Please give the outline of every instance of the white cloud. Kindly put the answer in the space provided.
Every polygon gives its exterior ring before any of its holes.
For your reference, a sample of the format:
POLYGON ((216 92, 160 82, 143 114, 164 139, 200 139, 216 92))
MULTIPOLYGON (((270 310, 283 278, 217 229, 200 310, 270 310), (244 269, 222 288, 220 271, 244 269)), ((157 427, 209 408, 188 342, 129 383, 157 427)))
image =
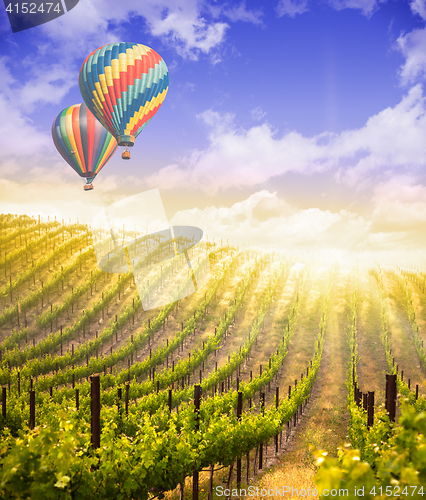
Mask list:
POLYGON ((364 242, 368 234, 368 223, 356 214, 344 210, 334 213, 314 208, 303 210, 298 209, 289 205, 275 194, 264 190, 255 193, 245 200, 228 207, 208 207, 203 210, 195 209, 178 212, 171 222, 176 225, 194 225, 201 228, 209 238, 218 241, 228 239, 237 244, 247 244, 264 246, 271 249, 287 250, 335 248, 346 249, 358 247, 363 248, 364 242))
POLYGON ((424 139, 426 135, 426 108, 421 85, 413 86, 406 96, 393 108, 389 107, 370 118, 363 128, 356 130, 343 132, 334 142, 334 153, 339 156, 346 154, 364 153, 364 157, 347 169, 340 169, 337 175, 339 179, 351 185, 355 185, 364 181, 368 183, 370 175, 375 171, 382 169, 387 171, 399 168, 418 168, 426 166, 426 143, 424 139))
POLYGON ((329 0, 331 5, 337 10, 341 10, 349 8, 361 10, 363 15, 370 17, 379 7, 379 3, 384 3, 388 0, 329 0))
POLYGON ((235 116, 231 113, 226 112, 222 113, 209 109, 197 115, 196 117, 210 127, 212 131, 212 135, 216 135, 228 133, 231 133, 234 128, 234 120, 235 116))
POLYGON ((415 29, 406 35, 402 35, 398 38, 397 43, 399 48, 406 60, 400 71, 401 80, 403 84, 407 84, 425 76, 426 74, 426 28, 421 29, 415 29))
MULTIPOLYGON (((210 241, 231 241, 235 244, 253 245, 285 252, 303 252, 309 254, 323 251, 330 252, 337 251, 353 255, 357 253, 406 251, 423 249, 426 241, 426 187, 417 183, 412 176, 398 176, 376 186, 373 199, 374 209, 371 216, 361 216, 354 211, 346 210, 333 211, 316 208, 301 209, 291 205, 282 198, 266 190, 255 192, 243 201, 227 206, 210 206, 204 209, 194 208, 177 212, 170 222, 174 225, 189 225, 201 228, 210 241)), ((58 169, 42 180, 23 183, 12 180, 0 179, 0 212, 56 217, 60 220, 70 218, 84 222, 89 222, 101 209, 127 196, 123 192, 123 180, 113 176, 101 178, 96 181, 95 190, 87 193, 82 190, 83 183, 76 183, 71 171, 66 174, 58 169)), ((373 257, 376 261, 380 256, 373 253, 373 257)))
POLYGON ((209 128, 209 146, 203 150, 197 150, 179 162, 164 168, 145 179, 149 186, 167 189, 195 189, 210 194, 223 190, 256 186, 278 176, 291 172, 307 174, 336 170, 336 179, 350 186, 370 185, 372 179, 392 170, 408 168, 420 169, 426 167, 426 108, 421 85, 415 85, 395 107, 383 110, 370 118, 362 128, 344 131, 338 134, 324 133, 311 137, 305 137, 292 130, 280 136, 266 122, 248 129, 236 128, 232 114, 208 110, 199 116, 209 128))
POLYGON ((372 200, 375 206, 372 216, 373 229, 376 231, 397 231, 401 232, 414 231, 418 231, 425 235, 426 225, 426 186, 418 183, 413 175, 396 175, 388 180, 380 183, 375 188, 372 200))
POLYGON ((13 89, 17 82, 13 77, 9 68, 7 64, 9 59, 5 56, 0 57, 0 78, 1 92, 7 96, 8 98, 12 98, 14 93, 13 89))
POLYGON ((242 1, 238 6, 234 6, 230 8, 223 8, 222 12, 230 21, 235 22, 239 21, 248 22, 257 25, 263 25, 262 16, 263 18, 263 13, 261 9, 251 10, 247 9, 245 1, 242 1))
POLYGON ((254 107, 251 111, 252 118, 258 121, 265 117, 267 113, 263 110, 261 106, 254 107))
POLYGON ((7 172, 11 173, 18 169, 23 169, 17 165, 16 159, 24 157, 35 162, 42 152, 51 145, 51 139, 49 135, 41 130, 27 117, 23 115, 19 108, 9 100, 7 96, 0 94, 0 115, 2 118, 0 121, 0 135, 1 139, 0 156, 0 172, 3 174, 7 172), (13 164, 13 169, 10 168, 13 164))
POLYGON ((8 17, 6 11, 7 10, 0 9, 0 32, 3 36, 12 34, 12 32, 8 17))
MULTIPOLYGON (((168 43, 180 56, 195 59, 202 53, 208 53, 223 42, 229 25, 222 20, 213 19, 210 14, 210 9, 206 1, 194 0, 147 0, 143 2, 124 3, 113 0, 87 0, 80 4, 65 16, 43 26, 43 31, 58 44, 62 46, 73 40, 73 54, 86 57, 87 46, 96 47, 104 44, 106 39, 111 43, 126 38, 126 23, 132 23, 139 22, 141 26, 141 37, 146 29, 151 35, 161 38, 163 43, 168 43)), ((221 5, 217 13, 234 21, 258 22, 258 11, 247 10, 243 2, 237 7, 227 8, 221 5)), ((139 43, 145 43, 144 39, 132 41, 139 43)))
POLYGON ((0 174, 10 176, 12 172, 22 176, 24 166, 30 163, 32 165, 45 164, 55 155, 49 130, 42 130, 26 114, 34 109, 35 105, 41 102, 57 103, 67 93, 70 86, 70 72, 54 65, 52 72, 46 70, 46 75, 41 67, 36 73, 35 80, 30 83, 26 82, 22 85, 14 79, 7 65, 8 59, 4 56, 0 61, 1 88, 0 93, 0 135, 1 139, 0 156, 0 174))
POLYGON ((187 10, 176 9, 172 6, 167 9, 166 17, 162 19, 158 16, 144 16, 153 35, 158 37, 162 37, 178 50, 178 54, 197 60, 199 52, 207 53, 214 47, 220 44, 224 40, 225 30, 230 27, 227 23, 219 22, 208 24, 199 14, 195 8, 187 10))
POLYGON ((78 81, 76 69, 60 64, 53 64, 48 66, 44 65, 38 65, 32 73, 32 79, 27 81, 20 89, 18 85, 18 98, 20 102, 20 106, 28 112, 33 110, 36 104, 52 103, 55 104, 59 103, 72 87, 77 85, 78 81))
POLYGON ((410 7, 413 12, 417 14, 425 20, 426 20, 426 0, 412 0, 410 4, 410 7))
POLYGON ((121 188, 123 183, 114 176, 100 176, 95 182, 95 190, 87 192, 83 189, 84 182, 79 180, 78 175, 63 162, 58 168, 46 169, 38 168, 26 173, 23 183, 21 179, 13 180, 0 178, 0 213, 12 213, 32 215, 40 214, 46 218, 48 214, 52 219, 56 214, 58 221, 63 218, 68 220, 70 216, 74 222, 78 216, 80 222, 89 223, 95 214, 105 207, 126 196, 121 188))
POLYGON ((309 0, 279 0, 278 4, 276 8, 277 15, 280 17, 287 15, 294 18, 297 14, 301 14, 308 11, 308 4, 309 0))
POLYGON ((210 240, 223 241, 227 239, 235 244, 255 245, 269 249, 288 252, 316 253, 337 251, 345 255, 363 259, 371 259, 372 262, 397 256, 397 252, 420 251, 426 243, 426 199, 426 187, 415 183, 413 178, 401 176, 382 183, 377 188, 373 199, 375 207, 370 217, 362 217, 354 211, 344 210, 333 212, 317 208, 301 209, 290 205, 276 194, 263 190, 253 194, 243 201, 229 206, 211 206, 201 210, 196 208, 176 213, 171 222, 176 225, 193 225, 201 228, 210 240))
MULTIPOLYGON (((328 0, 328 2, 335 10, 352 9, 359 9, 363 15, 370 17, 379 8, 379 4, 388 1, 386 0, 328 0)), ((308 5, 310 0, 279 0, 276 10, 279 17, 286 15, 294 18, 296 15, 306 13, 309 9, 308 5)), ((419 2, 422 0, 414 0, 419 2)))

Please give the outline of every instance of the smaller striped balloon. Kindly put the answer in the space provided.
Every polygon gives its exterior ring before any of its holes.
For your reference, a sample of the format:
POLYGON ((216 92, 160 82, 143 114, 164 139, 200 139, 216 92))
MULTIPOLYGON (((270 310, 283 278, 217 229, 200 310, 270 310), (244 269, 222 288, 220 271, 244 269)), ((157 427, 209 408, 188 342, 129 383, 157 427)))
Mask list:
POLYGON ((57 115, 52 126, 52 135, 55 146, 64 159, 81 177, 85 178, 87 185, 91 185, 92 181, 112 156, 118 147, 116 139, 106 130, 90 111, 85 104, 80 103, 66 108, 57 115))

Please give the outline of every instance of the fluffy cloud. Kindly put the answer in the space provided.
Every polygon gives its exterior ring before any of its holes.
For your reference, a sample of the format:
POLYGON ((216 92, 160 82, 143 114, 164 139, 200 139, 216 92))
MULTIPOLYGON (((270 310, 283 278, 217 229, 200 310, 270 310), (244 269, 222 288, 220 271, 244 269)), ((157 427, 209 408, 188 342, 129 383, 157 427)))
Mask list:
POLYGON ((39 167, 34 170, 26 172, 25 178, 26 182, 18 182, 14 180, 0 179, 1 213, 10 213, 48 216, 52 217, 56 216, 59 221, 63 218, 67 220, 71 217, 74 222, 77 218, 82 222, 90 223, 93 216, 103 208, 117 201, 124 196, 123 190, 119 188, 122 181, 113 176, 105 176, 96 180, 95 190, 88 192, 83 191, 83 180, 79 184, 77 174, 63 165, 58 168, 47 171, 39 167))
POLYGON ((257 106, 251 110, 251 115, 254 120, 259 121, 266 116, 267 112, 263 110, 261 106, 257 106))
POLYGON ((207 1, 193 0, 147 0, 143 2, 124 3, 113 0, 85 0, 84 5, 80 4, 65 16, 43 26, 44 33, 62 47, 72 40, 74 54, 86 55, 88 45, 95 47, 102 45, 107 38, 110 43, 126 38, 126 23, 140 23, 141 29, 153 36, 161 38, 163 43, 169 44, 180 56, 197 59, 201 53, 209 53, 223 42, 229 25, 225 20, 234 22, 239 21, 261 24, 261 10, 249 10, 244 3, 230 7, 227 3, 210 6, 207 1), (84 8, 84 16, 81 15, 84 8))
POLYGON ((18 93, 17 97, 20 103, 20 107, 24 108, 27 111, 33 110, 36 104, 50 103, 55 104, 59 103, 72 87, 77 85, 76 70, 60 64, 53 64, 51 65, 38 65, 34 72, 31 81, 26 82, 22 87, 18 88, 18 93))
POLYGON ((2 146, 0 150, 0 174, 5 175, 15 173, 22 176, 22 171, 26 164, 35 165, 49 161, 53 152, 50 131, 42 130, 25 114, 32 111, 38 102, 48 102, 57 103, 68 90, 70 85, 68 72, 59 68, 52 73, 43 75, 43 70, 36 74, 35 82, 21 85, 14 79, 7 65, 7 58, 3 57, 0 61, 0 71, 2 83, 0 94, 0 135, 2 139, 2 146))
POLYGON ((243 201, 230 206, 208 207, 203 210, 195 209, 178 212, 173 218, 172 223, 178 225, 192 225, 200 227, 205 232, 210 242, 213 238, 216 242, 229 240, 238 245, 250 245, 286 252, 295 252, 307 256, 322 258, 333 253, 370 264, 380 262, 400 260, 399 252, 415 252, 414 258, 419 256, 426 243, 426 187, 416 184, 414 180, 408 176, 395 178, 380 184, 376 189, 373 200, 375 207, 371 215, 362 217, 354 211, 346 210, 332 211, 315 208, 301 209, 290 205, 276 194, 263 190, 255 193, 243 201))
POLYGON ((228 7, 224 6, 222 10, 223 15, 227 17, 230 21, 234 22, 241 21, 245 22, 249 22, 256 25, 263 25, 262 16, 263 18, 263 13, 261 9, 250 10, 246 8, 246 3, 247 2, 243 1, 237 6, 228 7))
POLYGON ((46 148, 50 147, 51 139, 48 134, 42 131, 30 120, 9 100, 7 96, 0 94, 0 116, 3 118, 0 121, 0 135, 2 138, 0 152, 0 173, 3 174, 7 172, 16 172, 23 167, 18 167, 17 159, 27 158, 36 161, 42 154, 46 152, 46 148))
POLYGON ((363 157, 348 168, 339 170, 337 174, 338 179, 352 186, 362 183, 368 183, 374 173, 388 175, 389 171, 396 169, 412 168, 416 169, 423 168, 426 164, 426 144, 424 139, 426 132, 426 114, 425 99, 420 85, 415 85, 408 93, 394 108, 389 107, 370 118, 363 128, 356 130, 343 132, 334 141, 334 152, 337 156, 363 154, 363 157))
MULTIPOLYGON (((426 28, 421 29, 414 29, 410 32, 406 34, 402 33, 397 40, 396 45, 398 49, 405 58, 405 62, 400 69, 399 73, 402 85, 406 85, 423 79, 426 74, 426 28)), ((413 13, 418 15, 424 20, 426 20, 426 0, 411 0, 410 7, 413 13)))
POLYGON ((379 7, 379 3, 383 3, 388 0, 330 0, 330 4, 337 10, 341 10, 349 8, 361 10, 362 14, 368 17, 370 17, 374 11, 376 11, 379 7))
POLYGON ((406 35, 402 35, 398 38, 397 43, 400 50, 406 59, 404 64, 400 70, 400 75, 402 83, 405 84, 412 82, 426 75, 426 28, 421 29, 415 29, 406 35))
POLYGON ((375 206, 372 216, 372 227, 375 232, 387 231, 400 232, 404 233, 409 232, 419 232, 419 234, 425 234, 424 238, 426 241, 426 186, 419 184, 415 177, 411 175, 397 175, 386 181, 380 183, 375 187, 373 199, 372 200, 375 206))
MULTIPOLYGON (((201 228, 209 241, 229 241, 239 245, 248 245, 285 252, 293 252, 322 258, 335 252, 361 260, 369 256, 375 261, 402 251, 421 250, 426 243, 426 187, 417 183, 413 177, 399 176, 377 185, 373 199, 374 209, 370 216, 361 216, 353 210, 343 210, 333 211, 316 208, 301 209, 291 205, 284 199, 266 190, 256 192, 242 201, 228 206, 210 206, 203 209, 195 208, 178 211, 170 222, 174 225, 189 225, 201 228)), ((103 208, 123 198, 122 180, 112 176, 98 179, 94 192, 86 193, 72 178, 72 173, 58 172, 47 176, 45 180, 22 183, 0 179, 0 195, 3 213, 25 213, 29 215, 56 216, 58 220, 72 218, 88 223, 103 208)))
POLYGON ((297 14, 301 14, 309 10, 308 7, 308 0, 279 0, 278 4, 276 8, 277 14, 280 17, 287 15, 294 18, 297 14))
MULTIPOLYGON (((180 56, 195 59, 202 53, 210 53, 223 42, 228 25, 223 19, 259 24, 262 15, 260 10, 249 10, 244 2, 231 6, 225 3, 218 6, 218 10, 212 16, 207 2, 196 0, 164 0, 158 1, 150 0, 128 4, 118 3, 114 0, 85 0, 64 16, 38 27, 38 40, 19 67, 19 79, 15 79, 12 70, 14 61, 0 57, 0 72, 2 84, 0 91, 0 110, 2 118, 0 126, 2 131, 19 130, 19 135, 14 132, 0 151, 3 172, 9 171, 19 163, 24 163, 29 153, 35 163, 39 154, 46 153, 45 148, 50 140, 49 130, 43 133, 36 128, 28 115, 44 104, 57 104, 66 96, 71 88, 78 85, 77 74, 83 59, 87 54, 87 47, 97 47, 104 44, 106 39, 110 42, 119 41, 126 38, 126 23, 140 23, 142 30, 162 39, 163 43, 169 43, 180 56), (27 138, 22 145, 22 137, 27 138)), ((4 12, 0 18, 0 30, 9 23, 4 12)), ((14 44, 13 38, 6 38, 9 43, 14 44)), ((212 56, 215 62, 219 60, 217 54, 212 56)))
MULTIPOLYGON (((351 9, 359 9, 363 15, 369 17, 379 8, 379 4, 388 1, 386 0, 329 0, 329 4, 336 10, 351 9)), ((308 6, 309 0, 279 0, 276 10, 279 17, 286 15, 294 18, 296 15, 301 14, 309 10, 308 6)), ((421 0, 415 0, 415 2, 421 2, 421 0)))
MULTIPOLYGON (((0 95, 0 115, 9 119, 0 121, 0 134, 2 138, 2 145, 0 155, 1 159, 14 161, 17 157, 21 157, 35 158, 50 145, 51 140, 48 135, 42 132, 35 126, 14 107, 10 103, 5 97, 0 95), (19 133, 10 131, 19 131, 19 133), (25 136, 25 140, 21 139, 25 136)), ((6 166, 2 160, 1 165, 2 173, 10 169, 10 164, 6 166)))
POLYGON ((374 180, 395 170, 408 168, 419 169, 426 167, 426 108, 421 86, 416 84, 396 106, 385 109, 370 118, 362 128, 344 131, 338 134, 324 133, 311 137, 305 137, 293 130, 280 136, 270 125, 265 123, 246 129, 236 128, 231 114, 222 114, 209 110, 198 117, 209 127, 209 146, 204 150, 197 150, 177 163, 166 167, 145 179, 149 186, 167 189, 195 189, 211 194, 223 190, 257 186, 273 178, 290 172, 304 174, 321 173, 335 169, 337 181, 350 186, 367 186, 374 180))
POLYGON ((178 212, 173 218, 172 223, 179 225, 194 225, 203 229, 209 239, 213 238, 217 241, 228 239, 238 244, 246 244, 263 246, 280 250, 297 250, 311 248, 338 248, 342 249, 358 247, 362 248, 368 232, 368 223, 356 214, 344 210, 334 213, 314 208, 303 210, 290 206, 285 200, 281 199, 274 193, 263 190, 252 195, 245 200, 228 207, 218 207, 212 206, 203 210, 195 209, 178 212))
POLYGON ((410 3, 410 7, 413 12, 417 14, 425 20, 426 20, 426 0, 414 0, 410 3))

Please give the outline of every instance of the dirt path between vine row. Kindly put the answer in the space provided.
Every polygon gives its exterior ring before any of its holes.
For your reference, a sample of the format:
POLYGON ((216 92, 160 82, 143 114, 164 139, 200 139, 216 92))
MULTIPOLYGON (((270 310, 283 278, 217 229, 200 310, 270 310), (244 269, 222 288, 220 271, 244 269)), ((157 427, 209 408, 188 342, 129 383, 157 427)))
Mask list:
POLYGON ((426 370, 422 367, 414 345, 411 328, 405 306, 405 302, 401 286, 396 281, 390 273, 385 273, 383 277, 384 286, 386 297, 386 307, 388 318, 388 325, 392 348, 392 354, 398 367, 399 371, 404 370, 404 380, 411 380, 411 387, 419 386, 419 391, 422 395, 426 393, 426 370))
MULTIPOLYGON (((348 416, 346 409, 346 386, 347 366, 349 359, 349 351, 346 338, 351 297, 354 285, 352 272, 345 274, 337 272, 330 298, 322 362, 310 398, 303 415, 285 447, 286 451, 278 458, 273 458, 273 446, 270 447, 270 457, 266 462, 266 469, 271 470, 252 484, 266 489, 286 486, 295 489, 315 489, 313 478, 315 474, 314 458, 311 451, 315 448, 325 450, 330 455, 336 455, 337 447, 343 444, 346 440, 348 416)), ((288 498, 298 498, 295 493, 288 498)))
POLYGON ((369 272, 361 272, 359 280, 358 315, 357 322, 357 329, 358 351, 360 359, 357 370, 359 387, 362 392, 375 391, 375 407, 384 402, 384 397, 386 380, 385 375, 387 370, 385 355, 381 338, 381 314, 380 299, 376 280, 369 272))

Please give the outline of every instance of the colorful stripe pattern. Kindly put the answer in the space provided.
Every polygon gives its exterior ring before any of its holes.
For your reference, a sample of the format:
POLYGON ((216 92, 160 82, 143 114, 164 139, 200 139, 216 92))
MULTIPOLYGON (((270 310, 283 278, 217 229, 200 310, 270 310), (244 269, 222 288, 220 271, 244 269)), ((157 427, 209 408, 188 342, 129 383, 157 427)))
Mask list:
POLYGON ((68 164, 82 177, 86 178, 86 182, 90 183, 108 161, 117 149, 117 142, 113 136, 97 121, 85 104, 77 104, 66 108, 57 115, 52 126, 52 135, 56 148, 68 164))
POLYGON ((117 138, 122 135, 137 137, 156 113, 164 100, 168 90, 169 78, 167 66, 159 54, 145 45, 129 43, 113 43, 101 47, 90 54, 82 64, 79 77, 79 86, 83 99, 89 108, 107 130, 117 138))

